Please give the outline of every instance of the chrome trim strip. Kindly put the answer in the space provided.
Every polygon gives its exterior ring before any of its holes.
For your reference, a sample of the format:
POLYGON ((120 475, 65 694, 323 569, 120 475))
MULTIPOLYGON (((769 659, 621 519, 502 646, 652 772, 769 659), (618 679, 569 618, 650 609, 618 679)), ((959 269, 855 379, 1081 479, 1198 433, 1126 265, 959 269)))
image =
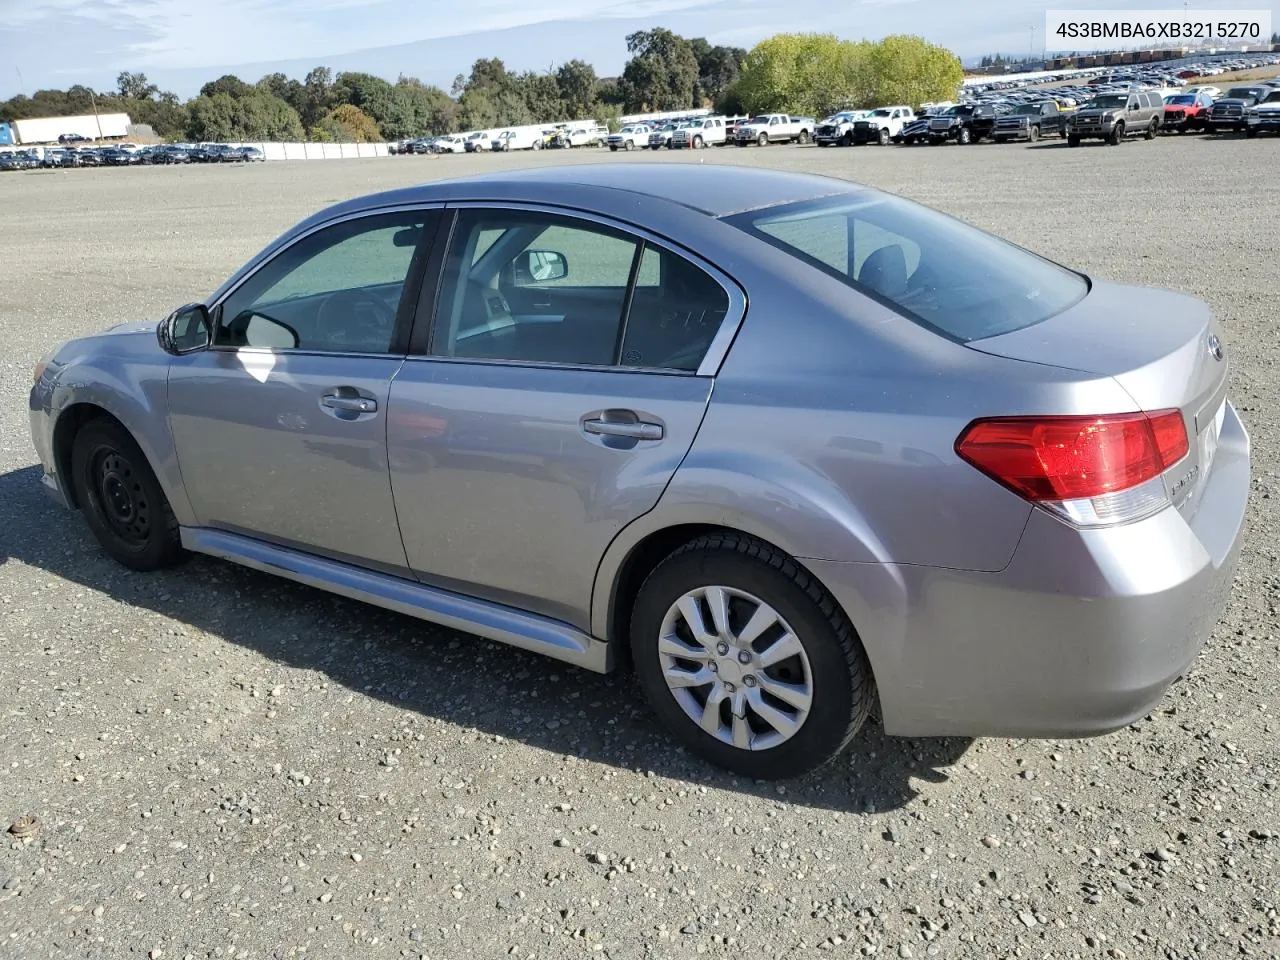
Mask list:
POLYGON ((181 540, 184 548, 407 615, 540 654, 593 672, 606 673, 614 667, 612 646, 560 621, 281 547, 236 534, 205 528, 181 527, 181 540))
MULTIPOLYGON (((674 241, 624 220, 615 219, 573 207, 518 201, 505 200, 500 201, 452 201, 447 204, 448 209, 510 209, 580 219, 632 235, 693 263, 706 272, 723 288, 729 299, 729 308, 700 365, 693 375, 711 378, 717 375, 749 307, 744 287, 722 270, 695 252, 674 241)), ((661 368, 643 368, 649 372, 689 375, 687 371, 673 371, 661 368)), ((595 370, 639 369, 608 366, 593 366, 595 370)), ((563 367, 567 365, 539 363, 538 366, 563 367)), ((424 355, 425 359, 447 359, 424 355)), ((500 365, 507 361, 489 361, 500 365)))

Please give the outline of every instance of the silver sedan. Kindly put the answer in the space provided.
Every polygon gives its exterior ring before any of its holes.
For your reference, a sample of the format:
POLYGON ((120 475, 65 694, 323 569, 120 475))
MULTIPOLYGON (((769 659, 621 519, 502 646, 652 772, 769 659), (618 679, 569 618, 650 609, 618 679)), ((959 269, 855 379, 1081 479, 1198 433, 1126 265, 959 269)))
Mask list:
POLYGON ((156 569, 201 552, 602 672, 628 661, 654 710, 675 737, 706 759, 755 778, 796 776, 838 756, 874 708, 890 735, 1089 736, 1122 727, 1148 710, 1193 660, 1215 624, 1231 584, 1250 481, 1249 439, 1230 402, 1222 330, 1203 303, 1185 296, 1091 279, 929 209, 846 181, 710 165, 555 166, 444 182, 349 201, 313 216, 271 244, 202 303, 56 347, 37 368, 30 403, 32 433, 50 495, 80 511, 107 553, 136 570, 156 569))

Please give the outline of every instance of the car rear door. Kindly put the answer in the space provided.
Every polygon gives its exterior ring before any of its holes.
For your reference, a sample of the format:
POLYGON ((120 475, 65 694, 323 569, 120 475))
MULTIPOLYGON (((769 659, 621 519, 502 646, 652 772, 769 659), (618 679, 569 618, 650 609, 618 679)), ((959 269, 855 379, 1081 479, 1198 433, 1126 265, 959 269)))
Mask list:
POLYGON ((713 267, 652 237, 594 218, 539 208, 464 204, 457 209, 450 242, 423 290, 439 290, 437 302, 420 306, 410 355, 391 387, 387 430, 395 505, 410 566, 424 582, 539 613, 586 629, 595 570, 609 543, 623 527, 652 508, 691 446, 706 410, 715 371, 745 307, 740 289, 713 267), (535 301, 551 312, 540 319, 519 312, 535 301))

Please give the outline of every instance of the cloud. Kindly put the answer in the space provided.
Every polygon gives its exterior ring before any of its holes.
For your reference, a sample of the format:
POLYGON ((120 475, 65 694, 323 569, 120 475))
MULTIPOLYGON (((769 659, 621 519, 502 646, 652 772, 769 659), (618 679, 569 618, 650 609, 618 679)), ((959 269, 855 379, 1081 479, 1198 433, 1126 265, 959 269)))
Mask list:
POLYGON ((667 15, 720 4, 712 0, 548 0, 535 4, 505 0, 473 0, 460 6, 455 0, 107 0, 26 0, 6 16, 25 34, 56 35, 58 24, 72 18, 96 22, 134 36, 134 40, 117 48, 101 69, 172 69, 331 56, 352 51, 563 20, 612 19, 667 15))

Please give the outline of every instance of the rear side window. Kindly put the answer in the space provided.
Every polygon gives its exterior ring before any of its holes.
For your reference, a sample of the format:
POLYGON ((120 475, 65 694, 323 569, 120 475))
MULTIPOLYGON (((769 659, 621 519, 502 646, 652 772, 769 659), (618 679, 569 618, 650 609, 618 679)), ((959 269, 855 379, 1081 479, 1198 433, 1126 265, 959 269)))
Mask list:
POLYGON ((981 230, 911 201, 874 193, 866 197, 846 195, 752 211, 726 218, 727 222, 792 255, 949 339, 967 342, 1006 333, 1039 323, 1074 305, 1088 293, 1088 282, 1082 276, 981 230))

